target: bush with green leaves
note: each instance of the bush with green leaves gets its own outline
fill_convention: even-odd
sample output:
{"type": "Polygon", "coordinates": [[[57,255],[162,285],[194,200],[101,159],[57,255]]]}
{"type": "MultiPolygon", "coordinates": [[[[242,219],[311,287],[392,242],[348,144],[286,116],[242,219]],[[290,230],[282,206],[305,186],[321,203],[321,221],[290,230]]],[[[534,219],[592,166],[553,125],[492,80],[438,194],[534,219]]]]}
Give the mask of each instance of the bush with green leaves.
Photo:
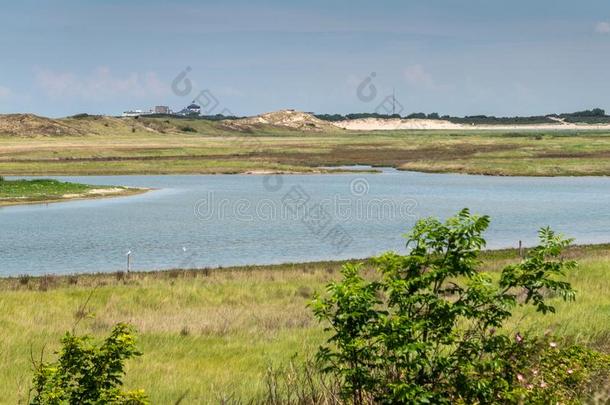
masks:
{"type": "Polygon", "coordinates": [[[124,361],[142,354],[136,348],[134,330],[130,325],[120,323],[115,326],[109,336],[99,345],[95,344],[90,336],[77,336],[72,333],[67,333],[63,338],[58,360],[53,363],[40,362],[36,367],[33,382],[33,397],[29,404],[43,405],[76,404],[82,405],[105,404],[140,405],[148,404],[147,397],[142,390],[130,391],[126,392],[121,390],[124,373],[124,361]]]}
{"type": "Polygon", "coordinates": [[[485,244],[482,234],[490,224],[488,216],[474,216],[466,209],[444,222],[431,218],[419,221],[407,236],[408,255],[387,253],[375,259],[380,274],[365,278],[359,265],[348,264],[342,269],[343,279],[329,285],[326,296],[315,298],[312,305],[316,317],[326,323],[331,335],[328,344],[320,348],[317,356],[324,369],[339,379],[344,400],[356,404],[371,403],[406,404],[570,403],[580,401],[595,379],[608,377],[609,357],[579,346],[560,348],[557,343],[533,336],[510,335],[502,329],[516,305],[532,305],[543,314],[556,311],[545,299],[550,295],[573,301],[575,292],[563,276],[577,264],[562,258],[562,252],[571,242],[547,228],[539,231],[540,245],[530,250],[524,259],[503,269],[498,279],[478,270],[478,254],[485,244]]]}

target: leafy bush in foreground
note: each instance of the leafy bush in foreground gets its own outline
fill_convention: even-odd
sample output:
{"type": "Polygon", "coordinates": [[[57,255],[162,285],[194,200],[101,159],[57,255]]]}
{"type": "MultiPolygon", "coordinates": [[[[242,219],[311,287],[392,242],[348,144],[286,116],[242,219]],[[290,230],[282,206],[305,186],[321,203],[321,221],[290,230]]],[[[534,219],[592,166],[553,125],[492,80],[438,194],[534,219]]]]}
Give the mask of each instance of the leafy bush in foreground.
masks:
{"type": "Polygon", "coordinates": [[[113,329],[109,337],[99,346],[95,345],[90,336],[77,336],[71,333],[67,333],[62,340],[62,346],[57,363],[37,363],[33,383],[34,398],[29,402],[34,405],[75,404],[110,404],[141,405],[148,404],[147,398],[142,390],[126,392],[121,391],[122,381],[124,374],[124,361],[140,354],[135,346],[135,338],[133,328],[125,324],[118,324],[113,329]]]}
{"type": "Polygon", "coordinates": [[[376,259],[381,276],[375,281],[368,281],[361,275],[359,266],[349,264],[342,269],[343,280],[329,285],[327,297],[317,297],[312,305],[317,319],[327,323],[332,335],[327,345],[319,349],[318,356],[324,370],[339,379],[343,398],[350,403],[434,404],[475,403],[572,403],[589,394],[588,389],[596,380],[608,377],[609,357],[579,346],[560,348],[557,343],[546,339],[507,335],[500,330],[516,305],[532,305],[543,314],[556,311],[545,299],[550,295],[561,296],[565,300],[574,300],[575,293],[570,284],[561,279],[576,263],[561,259],[562,250],[571,243],[547,228],[539,231],[540,245],[530,251],[525,259],[504,269],[496,282],[490,275],[477,271],[478,255],[485,242],[481,235],[488,226],[490,218],[474,216],[465,210],[443,223],[435,219],[420,220],[408,236],[409,255],[387,253],[376,259]]]}

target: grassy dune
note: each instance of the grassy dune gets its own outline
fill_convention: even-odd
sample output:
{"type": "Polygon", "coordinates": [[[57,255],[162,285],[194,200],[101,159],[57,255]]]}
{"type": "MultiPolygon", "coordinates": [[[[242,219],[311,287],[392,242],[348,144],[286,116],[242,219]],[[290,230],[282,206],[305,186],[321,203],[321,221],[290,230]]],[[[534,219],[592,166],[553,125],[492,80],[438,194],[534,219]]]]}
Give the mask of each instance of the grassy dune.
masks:
{"type": "MultiPolygon", "coordinates": [[[[264,389],[263,375],[270,364],[285,364],[294,356],[302,358],[313,353],[325,336],[306,306],[314,291],[322,292],[326,283],[337,278],[341,263],[321,263],[233,268],[218,270],[183,271],[177,270],[164,272],[53,277],[0,279],[0,375],[0,396],[7,404],[22,401],[27,395],[31,373],[30,356],[51,355],[63,333],[73,327],[77,319],[86,316],[78,324],[77,331],[103,337],[117,321],[132,322],[139,329],[139,345],[145,356],[129,362],[127,386],[146,389],[154,403],[171,403],[186,393],[185,403],[217,403],[222,399],[252,398],[264,389]]],[[[556,315],[541,316],[529,310],[519,309],[508,327],[513,331],[543,333],[548,330],[567,338],[610,351],[610,285],[607,281],[610,268],[610,245],[572,248],[567,254],[579,261],[581,267],[568,277],[578,291],[576,303],[563,303],[553,298],[558,310],[556,315]]],[[[483,268],[492,272],[517,259],[517,251],[485,252],[483,268]]]]}
{"type": "Polygon", "coordinates": [[[254,170],[268,170],[308,172],[319,166],[364,164],[395,167],[408,170],[505,175],[547,176],[568,175],[610,175],[610,133],[590,130],[510,131],[457,131],[415,130],[359,132],[341,130],[301,131],[260,125],[242,130],[229,129],[219,122],[154,118],[135,119],[98,118],[62,119],[62,123],[82,135],[36,136],[0,135],[0,174],[73,174],[239,173],[254,170]]]}

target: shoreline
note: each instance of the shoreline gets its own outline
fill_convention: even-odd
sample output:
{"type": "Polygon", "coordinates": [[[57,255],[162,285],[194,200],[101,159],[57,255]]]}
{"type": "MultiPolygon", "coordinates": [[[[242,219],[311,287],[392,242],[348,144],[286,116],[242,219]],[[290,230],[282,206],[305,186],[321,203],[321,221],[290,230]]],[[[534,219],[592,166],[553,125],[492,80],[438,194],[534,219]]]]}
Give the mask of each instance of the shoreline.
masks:
{"type": "MultiPolygon", "coordinates": [[[[0,275],[0,283],[15,281],[25,277],[32,280],[38,280],[48,278],[52,278],[58,281],[65,281],[71,285],[74,278],[82,278],[97,279],[112,278],[121,279],[132,276],[136,278],[167,278],[171,279],[181,275],[184,276],[189,275],[194,277],[199,275],[204,276],[237,273],[253,273],[271,270],[281,272],[286,271],[305,270],[311,267],[327,266],[338,270],[343,265],[349,263],[362,263],[366,266],[371,264],[372,257],[355,258],[340,260],[323,260],[299,262],[290,262],[271,264],[259,264],[192,268],[173,268],[142,270],[138,270],[127,272],[123,270],[93,272],[85,273],[67,273],[63,274],[49,273],[31,275],[26,273],[13,275],[0,275]]],[[[589,254],[602,253],[610,250],[610,241],[605,243],[579,244],[570,245],[564,253],[564,257],[581,257],[589,254]]],[[[519,248],[482,249],[480,259],[485,260],[514,261],[519,259],[519,248]]],[[[523,247],[524,253],[535,246],[523,247]]]]}

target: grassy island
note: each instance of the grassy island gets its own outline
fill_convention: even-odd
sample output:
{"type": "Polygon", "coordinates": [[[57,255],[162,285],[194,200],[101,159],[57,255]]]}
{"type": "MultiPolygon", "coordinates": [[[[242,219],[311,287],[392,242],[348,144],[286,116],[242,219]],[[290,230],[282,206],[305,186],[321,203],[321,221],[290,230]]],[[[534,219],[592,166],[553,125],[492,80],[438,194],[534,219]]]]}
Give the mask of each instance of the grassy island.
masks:
{"type": "Polygon", "coordinates": [[[0,206],[25,204],[58,202],[70,200],[96,198],[136,194],[145,191],[140,189],[112,186],[98,186],[58,181],[50,179],[20,180],[7,180],[0,177],[0,206]]]}

